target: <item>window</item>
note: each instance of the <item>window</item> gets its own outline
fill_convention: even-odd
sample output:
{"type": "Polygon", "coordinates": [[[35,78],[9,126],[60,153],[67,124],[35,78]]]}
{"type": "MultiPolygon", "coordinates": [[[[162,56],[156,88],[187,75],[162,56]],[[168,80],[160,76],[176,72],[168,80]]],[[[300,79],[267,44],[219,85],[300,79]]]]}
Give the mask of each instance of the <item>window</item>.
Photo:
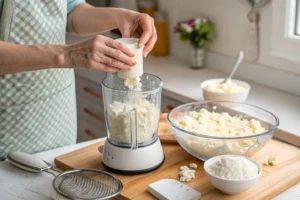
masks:
{"type": "Polygon", "coordinates": [[[300,0],[272,0],[272,35],[271,50],[271,54],[276,56],[295,61],[300,63],[300,0]]]}
{"type": "Polygon", "coordinates": [[[296,6],[295,9],[296,9],[295,14],[296,12],[295,18],[296,16],[295,25],[295,30],[294,28],[295,32],[295,35],[300,36],[300,0],[297,0],[296,6]]]}

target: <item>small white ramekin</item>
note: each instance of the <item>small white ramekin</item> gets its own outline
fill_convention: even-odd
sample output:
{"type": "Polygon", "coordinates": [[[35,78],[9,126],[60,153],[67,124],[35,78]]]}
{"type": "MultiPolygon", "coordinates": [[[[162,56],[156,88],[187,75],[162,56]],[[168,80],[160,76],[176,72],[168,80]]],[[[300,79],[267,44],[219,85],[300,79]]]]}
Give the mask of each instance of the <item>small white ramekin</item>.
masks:
{"type": "Polygon", "coordinates": [[[203,93],[204,100],[214,100],[227,101],[240,102],[244,102],[247,98],[250,91],[251,86],[247,83],[246,82],[233,79],[232,81],[233,81],[245,87],[245,90],[240,92],[234,93],[223,93],[213,92],[206,89],[205,88],[206,86],[211,84],[218,83],[222,82],[224,79],[211,79],[204,81],[201,85],[201,86],[203,93]]]}

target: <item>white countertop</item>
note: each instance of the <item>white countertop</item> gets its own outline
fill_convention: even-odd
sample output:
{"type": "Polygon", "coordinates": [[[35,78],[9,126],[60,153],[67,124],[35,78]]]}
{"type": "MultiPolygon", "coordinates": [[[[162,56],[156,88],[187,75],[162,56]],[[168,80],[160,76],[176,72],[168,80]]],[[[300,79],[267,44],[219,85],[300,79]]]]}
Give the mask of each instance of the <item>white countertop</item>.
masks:
{"type": "MultiPolygon", "coordinates": [[[[0,200],[47,200],[51,199],[55,191],[52,187],[53,176],[47,173],[32,173],[21,170],[13,166],[7,161],[2,161],[4,162],[0,162],[0,200]]],[[[104,139],[99,139],[77,144],[48,151],[35,154],[39,157],[52,164],[54,164],[53,162],[55,157],[95,143],[100,141],[104,139]]],[[[293,200],[300,199],[300,182],[298,184],[287,190],[273,199],[276,200],[287,200],[285,199],[293,200]]]]}
{"type": "MultiPolygon", "coordinates": [[[[21,170],[11,165],[8,161],[0,162],[0,200],[47,200],[51,199],[55,191],[52,186],[53,176],[47,173],[32,173],[21,170]]],[[[103,139],[98,139],[73,145],[55,149],[35,154],[37,156],[50,163],[54,166],[54,158],[58,156],[78,149],[95,143],[104,140],[103,139]]]]}

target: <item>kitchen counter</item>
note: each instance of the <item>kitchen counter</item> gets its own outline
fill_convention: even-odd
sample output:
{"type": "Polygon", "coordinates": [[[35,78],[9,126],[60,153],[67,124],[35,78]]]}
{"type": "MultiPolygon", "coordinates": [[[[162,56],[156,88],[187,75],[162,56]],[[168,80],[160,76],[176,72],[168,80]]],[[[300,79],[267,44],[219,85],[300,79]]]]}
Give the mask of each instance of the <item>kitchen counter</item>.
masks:
{"type": "MultiPolygon", "coordinates": [[[[55,192],[52,186],[53,175],[46,173],[32,173],[21,170],[11,165],[8,161],[4,161],[0,163],[0,200],[50,200],[55,192]]],[[[35,154],[37,156],[48,162],[54,166],[54,158],[58,156],[78,149],[95,143],[100,141],[104,139],[104,138],[99,139],[68,146],[47,151],[35,154]]]]}
{"type": "MultiPolygon", "coordinates": [[[[190,69],[186,63],[174,57],[158,57],[148,56],[144,61],[144,72],[153,74],[159,76],[163,81],[163,93],[164,95],[184,103],[203,100],[203,97],[200,85],[203,81],[213,78],[223,78],[228,75],[215,70],[209,67],[199,70],[190,69]]],[[[248,81],[247,81],[251,86],[251,90],[246,103],[252,104],[261,107],[270,111],[279,117],[280,121],[279,129],[284,131],[285,133],[278,133],[278,138],[283,139],[286,133],[292,133],[292,137],[289,137],[289,142],[300,147],[300,128],[299,124],[300,114],[300,96],[293,95],[279,90],[248,81]]],[[[103,73],[95,71],[79,70],[80,76],[84,77],[98,84],[101,84],[103,73]]],[[[237,76],[233,78],[239,79],[237,76]]]]}
{"type": "MultiPolygon", "coordinates": [[[[32,173],[24,171],[13,166],[7,161],[2,161],[4,162],[0,162],[0,200],[47,200],[51,199],[55,191],[52,187],[53,176],[47,173],[32,173]]],[[[98,142],[104,139],[105,138],[94,140],[87,142],[81,143],[65,147],[55,149],[48,151],[42,152],[35,155],[39,157],[52,164],[54,164],[53,162],[55,157],[98,142]]],[[[298,184],[287,190],[279,195],[272,199],[277,200],[282,200],[289,199],[293,200],[300,199],[300,182],[298,184]]]]}

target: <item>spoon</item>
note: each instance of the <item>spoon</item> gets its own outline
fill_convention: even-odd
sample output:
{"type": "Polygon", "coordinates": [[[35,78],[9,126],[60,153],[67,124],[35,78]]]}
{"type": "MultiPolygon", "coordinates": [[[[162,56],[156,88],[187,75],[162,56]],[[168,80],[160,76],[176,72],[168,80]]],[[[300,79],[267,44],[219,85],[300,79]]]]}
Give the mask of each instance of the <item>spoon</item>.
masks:
{"type": "Polygon", "coordinates": [[[229,76],[220,83],[221,84],[223,84],[227,82],[229,78],[230,79],[231,79],[236,71],[240,65],[240,64],[242,61],[244,57],[244,53],[245,52],[241,51],[240,50],[239,55],[231,72],[229,76]]]}

